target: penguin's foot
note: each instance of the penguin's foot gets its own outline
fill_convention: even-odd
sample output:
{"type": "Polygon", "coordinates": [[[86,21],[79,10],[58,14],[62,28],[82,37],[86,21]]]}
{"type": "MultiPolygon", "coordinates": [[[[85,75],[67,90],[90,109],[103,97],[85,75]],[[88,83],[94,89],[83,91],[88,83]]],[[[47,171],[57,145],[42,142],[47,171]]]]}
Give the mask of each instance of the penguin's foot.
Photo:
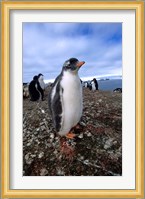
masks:
{"type": "Polygon", "coordinates": [[[74,133],[70,132],[68,134],[67,132],[66,138],[73,139],[76,135],[74,133]]]}

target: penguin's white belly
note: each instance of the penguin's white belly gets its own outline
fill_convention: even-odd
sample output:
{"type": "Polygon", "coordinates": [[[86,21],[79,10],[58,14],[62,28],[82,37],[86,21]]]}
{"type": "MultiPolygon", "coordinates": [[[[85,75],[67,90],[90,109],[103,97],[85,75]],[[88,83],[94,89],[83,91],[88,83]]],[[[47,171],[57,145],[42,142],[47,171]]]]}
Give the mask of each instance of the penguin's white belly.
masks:
{"type": "Polygon", "coordinates": [[[59,133],[60,135],[64,135],[68,133],[72,127],[73,127],[79,122],[82,115],[82,88],[80,80],[78,76],[79,75],[75,75],[68,72],[64,72],[64,74],[63,78],[61,82],[61,85],[63,89],[62,96],[61,95],[62,101],[62,123],[61,128],[59,133]]]}
{"type": "Polygon", "coordinates": [[[92,89],[93,91],[96,90],[95,83],[93,81],[92,85],[92,89]]]}

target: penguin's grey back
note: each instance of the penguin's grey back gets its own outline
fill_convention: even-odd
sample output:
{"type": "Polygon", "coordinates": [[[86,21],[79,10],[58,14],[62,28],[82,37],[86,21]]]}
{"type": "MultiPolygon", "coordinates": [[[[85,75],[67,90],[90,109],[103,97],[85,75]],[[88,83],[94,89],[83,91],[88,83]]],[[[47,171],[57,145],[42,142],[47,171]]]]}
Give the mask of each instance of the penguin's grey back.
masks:
{"type": "Polygon", "coordinates": [[[62,116],[61,118],[62,110],[62,105],[61,101],[60,92],[62,92],[60,85],[61,75],[59,75],[56,79],[51,88],[48,96],[48,103],[51,116],[52,116],[53,124],[57,132],[60,130],[61,126],[62,116]]]}

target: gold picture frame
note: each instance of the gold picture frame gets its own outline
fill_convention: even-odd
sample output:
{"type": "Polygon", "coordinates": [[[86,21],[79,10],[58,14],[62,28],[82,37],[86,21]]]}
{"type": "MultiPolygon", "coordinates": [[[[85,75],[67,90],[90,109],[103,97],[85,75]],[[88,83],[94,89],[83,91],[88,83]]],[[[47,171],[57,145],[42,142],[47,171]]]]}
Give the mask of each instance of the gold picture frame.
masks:
{"type": "Polygon", "coordinates": [[[133,197],[140,198],[144,198],[144,44],[144,3],[141,1],[127,1],[123,2],[119,1],[110,2],[84,1],[85,2],[78,1],[70,2],[66,1],[62,2],[61,1],[55,2],[29,2],[20,2],[4,1],[1,3],[2,7],[2,69],[1,76],[2,104],[1,108],[2,128],[2,198],[16,198],[21,197],[38,198],[38,197],[45,198],[83,198],[117,198],[124,197],[129,198],[133,197]],[[136,189],[134,190],[14,190],[10,189],[10,178],[9,180],[10,172],[10,152],[9,154],[10,146],[10,82],[10,71],[9,64],[10,60],[9,55],[9,48],[10,44],[9,33],[9,29],[10,11],[13,10],[18,10],[26,9],[30,10],[34,9],[62,10],[60,9],[71,10],[71,9],[78,10],[92,10],[97,9],[102,10],[135,10],[136,12],[136,76],[136,81],[135,79],[136,87],[136,189]]]}

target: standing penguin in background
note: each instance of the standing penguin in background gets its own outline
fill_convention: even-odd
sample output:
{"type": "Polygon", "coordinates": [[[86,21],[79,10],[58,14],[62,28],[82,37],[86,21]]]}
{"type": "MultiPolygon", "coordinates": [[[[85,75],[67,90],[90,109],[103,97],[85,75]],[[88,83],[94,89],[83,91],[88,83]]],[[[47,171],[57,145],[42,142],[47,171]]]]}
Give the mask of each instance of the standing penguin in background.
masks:
{"type": "Polygon", "coordinates": [[[38,89],[41,94],[41,99],[44,100],[44,95],[45,85],[43,77],[44,76],[40,73],[39,75],[38,73],[38,80],[39,86],[38,84],[38,89]]]}
{"type": "Polygon", "coordinates": [[[92,89],[93,90],[98,90],[98,83],[96,79],[95,78],[91,81],[92,89]]]}
{"type": "Polygon", "coordinates": [[[32,81],[30,82],[29,86],[28,90],[29,89],[30,100],[32,101],[36,101],[39,100],[40,96],[40,93],[38,89],[38,76],[34,76],[32,81]]]}
{"type": "MultiPolygon", "coordinates": [[[[82,101],[82,87],[79,76],[78,75],[78,71],[80,68],[85,62],[83,61],[78,61],[78,59],[74,58],[70,58],[69,60],[65,61],[61,72],[59,76],[56,78],[54,83],[50,91],[49,96],[49,106],[52,117],[53,123],[56,130],[60,136],[65,136],[71,139],[76,135],[71,132],[71,129],[75,127],[79,122],[82,115],[82,110],[83,106],[82,101]]],[[[66,142],[65,141],[62,145],[63,147],[66,142]]],[[[64,146],[69,148],[70,150],[69,146],[64,146]]]]}

